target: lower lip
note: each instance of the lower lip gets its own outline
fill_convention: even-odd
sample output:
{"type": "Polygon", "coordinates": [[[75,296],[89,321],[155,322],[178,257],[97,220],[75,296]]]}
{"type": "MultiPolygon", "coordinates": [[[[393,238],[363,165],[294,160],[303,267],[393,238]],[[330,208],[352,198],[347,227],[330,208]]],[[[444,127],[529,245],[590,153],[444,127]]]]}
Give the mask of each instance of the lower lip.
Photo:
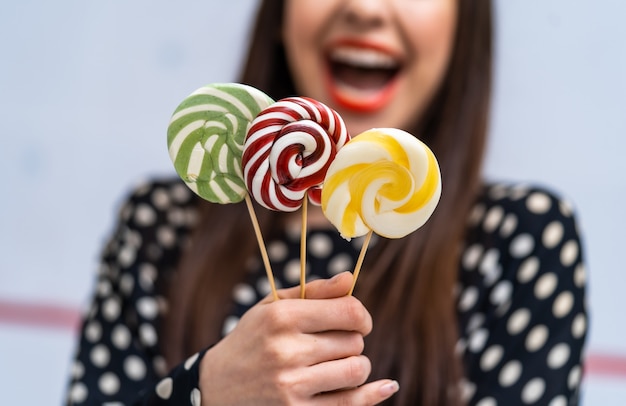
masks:
{"type": "Polygon", "coordinates": [[[374,92],[370,95],[365,97],[356,97],[349,95],[342,91],[335,84],[329,69],[327,69],[326,78],[326,86],[333,101],[339,106],[345,109],[361,113],[368,113],[381,109],[388,104],[393,97],[397,86],[397,79],[393,79],[379,91],[374,92]]]}

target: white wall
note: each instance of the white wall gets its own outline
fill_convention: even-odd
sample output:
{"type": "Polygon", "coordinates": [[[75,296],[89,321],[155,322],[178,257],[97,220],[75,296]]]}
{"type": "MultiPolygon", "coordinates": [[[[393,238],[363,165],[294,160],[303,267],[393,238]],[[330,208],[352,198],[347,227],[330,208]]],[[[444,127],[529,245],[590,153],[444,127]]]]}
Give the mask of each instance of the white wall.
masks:
{"type": "MultiPolygon", "coordinates": [[[[86,303],[102,242],[110,232],[117,205],[130,187],[144,177],[173,172],[165,146],[165,132],[171,111],[191,91],[205,83],[235,80],[251,11],[257,3],[251,0],[223,2],[215,0],[170,2],[162,0],[125,2],[117,0],[103,2],[22,0],[0,3],[0,169],[4,188],[0,202],[0,305],[4,302],[5,314],[0,310],[0,384],[6,404],[59,404],[65,384],[73,337],[71,328],[30,326],[9,321],[6,304],[51,304],[62,309],[77,309],[86,303]]],[[[497,70],[491,140],[486,175],[499,179],[530,180],[553,186],[576,204],[583,229],[590,279],[591,329],[589,353],[626,354],[623,289],[626,279],[621,259],[626,219],[621,207],[626,199],[626,162],[620,155],[626,148],[626,27],[620,22],[626,13],[626,3],[618,0],[496,0],[498,23],[497,70]]],[[[586,381],[585,404],[616,404],[615,396],[626,397],[626,375],[607,379],[592,373],[586,381]]]]}

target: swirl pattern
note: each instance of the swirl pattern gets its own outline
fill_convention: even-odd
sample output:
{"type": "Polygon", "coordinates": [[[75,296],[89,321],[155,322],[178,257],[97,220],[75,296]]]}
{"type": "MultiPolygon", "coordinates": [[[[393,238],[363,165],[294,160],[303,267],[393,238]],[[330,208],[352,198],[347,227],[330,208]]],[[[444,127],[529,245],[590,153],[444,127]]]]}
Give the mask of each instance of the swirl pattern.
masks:
{"type": "Polygon", "coordinates": [[[193,191],[206,200],[216,203],[233,203],[241,201],[247,193],[241,169],[241,157],[246,134],[254,118],[265,108],[275,102],[262,92],[252,87],[235,83],[205,85],[193,92],[176,109],[170,121],[167,135],[169,154],[177,173],[193,191]]]}
{"type": "Polygon", "coordinates": [[[262,111],[253,122],[245,141],[242,162],[245,182],[252,197],[260,204],[269,209],[280,211],[296,211],[307,194],[313,203],[320,204],[321,196],[321,185],[328,169],[338,150],[349,141],[349,136],[344,122],[336,112],[322,103],[312,99],[301,97],[292,97],[281,100],[262,111]]]}
{"type": "Polygon", "coordinates": [[[410,134],[402,130],[389,128],[369,130],[355,137],[340,150],[327,172],[322,193],[322,208],[325,215],[338,230],[343,237],[347,239],[364,235],[371,230],[380,235],[389,238],[401,238],[421,227],[432,214],[439,200],[441,192],[441,175],[435,156],[426,145],[410,134]]]}

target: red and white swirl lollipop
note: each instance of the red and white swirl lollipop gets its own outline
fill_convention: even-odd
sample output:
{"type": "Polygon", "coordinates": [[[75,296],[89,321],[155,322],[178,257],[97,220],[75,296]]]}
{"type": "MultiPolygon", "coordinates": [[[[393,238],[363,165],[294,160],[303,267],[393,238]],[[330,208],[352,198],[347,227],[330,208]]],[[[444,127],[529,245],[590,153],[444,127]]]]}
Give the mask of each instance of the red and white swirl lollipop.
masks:
{"type": "Polygon", "coordinates": [[[253,122],[248,132],[244,146],[242,161],[245,182],[249,192],[258,203],[271,210],[290,212],[299,209],[307,193],[312,202],[319,205],[321,200],[321,187],[327,171],[337,152],[350,138],[345,125],[338,113],[319,101],[303,97],[289,97],[281,100],[264,109],[253,122]]]}
{"type": "Polygon", "coordinates": [[[261,205],[271,210],[291,212],[302,207],[301,255],[300,289],[301,297],[305,298],[306,239],[307,195],[314,204],[321,204],[321,189],[326,173],[338,150],[351,139],[345,125],[338,113],[319,101],[303,97],[291,97],[280,100],[261,111],[251,125],[244,144],[242,159],[244,178],[249,194],[261,205]]]}

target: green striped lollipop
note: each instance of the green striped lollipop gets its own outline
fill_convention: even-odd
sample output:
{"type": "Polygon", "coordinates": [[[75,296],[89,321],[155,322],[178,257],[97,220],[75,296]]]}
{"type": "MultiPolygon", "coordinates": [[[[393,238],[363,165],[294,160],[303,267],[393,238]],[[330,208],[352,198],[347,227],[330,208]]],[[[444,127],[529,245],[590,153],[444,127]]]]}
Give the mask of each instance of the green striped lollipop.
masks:
{"type": "Polygon", "coordinates": [[[201,87],[188,96],[177,108],[173,114],[168,129],[167,137],[169,153],[177,173],[189,187],[202,198],[215,203],[235,203],[243,200],[247,192],[241,167],[241,158],[247,131],[251,123],[259,112],[275,102],[271,98],[259,90],[246,85],[235,83],[217,83],[201,87]]]}

